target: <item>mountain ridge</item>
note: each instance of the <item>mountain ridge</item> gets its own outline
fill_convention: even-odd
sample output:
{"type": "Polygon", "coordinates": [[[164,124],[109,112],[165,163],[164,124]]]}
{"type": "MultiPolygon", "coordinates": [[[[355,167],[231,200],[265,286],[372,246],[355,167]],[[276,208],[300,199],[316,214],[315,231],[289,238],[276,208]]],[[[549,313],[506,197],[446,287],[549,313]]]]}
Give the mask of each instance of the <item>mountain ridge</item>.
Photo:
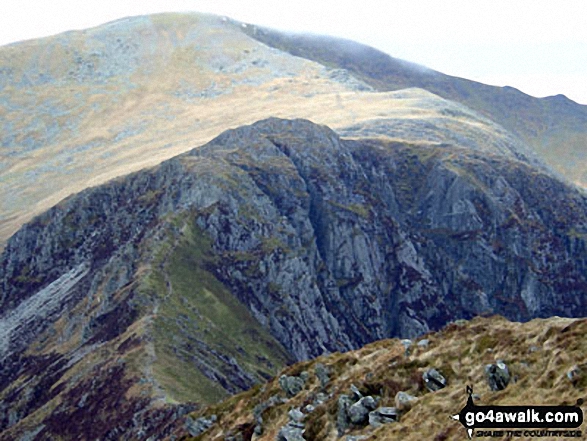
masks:
{"type": "MultiPolygon", "coordinates": [[[[200,14],[163,14],[133,18],[84,31],[78,31],[0,48],[0,113],[4,118],[1,139],[0,189],[0,246],[25,222],[52,206],[68,195],[157,163],[209,141],[224,130],[273,116],[288,118],[302,117],[333,127],[346,136],[354,136],[346,129],[354,126],[356,135],[367,124],[369,136],[393,133],[397,140],[421,140],[465,145],[476,144],[514,145],[528,157],[528,144],[518,132],[510,133],[482,108],[472,112],[461,104],[416,92],[379,92],[381,84],[368,85],[370,79],[352,66],[320,64],[270,47],[247,35],[258,28],[220,17],[200,14]],[[378,119],[386,120],[384,129],[378,129],[378,119]]],[[[581,135],[568,132],[572,142],[566,144],[551,130],[549,155],[578,167],[584,162],[559,150],[581,144],[581,135]]],[[[543,155],[543,162],[553,164],[552,159],[543,155]]]]}
{"type": "Polygon", "coordinates": [[[283,365],[330,352],[345,351],[389,336],[417,336],[455,319],[500,313],[515,320],[554,315],[584,315],[587,259],[587,199],[577,190],[525,162],[457,147],[412,145],[383,139],[341,139],[333,130],[307,121],[271,119],[224,133],[208,144],[154,167],[81,192],[34,219],[10,239],[0,259],[0,332],[5,363],[0,372],[2,402],[10,406],[0,426],[11,437],[31,431],[53,437],[60,433],[55,422],[75,417],[83,428],[98,418],[102,423],[91,432],[104,440],[156,431],[158,415],[185,415],[187,402],[211,403],[274,376],[283,365]],[[94,408],[104,393],[110,398],[97,415],[94,408]],[[125,412],[108,421],[124,396],[125,412]],[[151,415],[129,424],[127,415],[151,415]],[[117,391],[106,388],[112,375],[116,377],[117,391]],[[27,321],[14,327],[13,315],[27,321]]]}
{"type": "Polygon", "coordinates": [[[371,47],[345,39],[307,34],[284,33],[268,28],[251,25],[242,30],[265,44],[300,57],[347,70],[379,91],[399,90],[408,87],[420,87],[447,99],[459,102],[500,124],[536,150],[539,155],[562,175],[567,175],[571,180],[583,186],[586,178],[585,171],[582,167],[587,136],[584,128],[587,123],[587,105],[579,104],[562,95],[540,98],[532,97],[510,86],[500,87],[492,86],[439,72],[391,56],[371,47]]]}

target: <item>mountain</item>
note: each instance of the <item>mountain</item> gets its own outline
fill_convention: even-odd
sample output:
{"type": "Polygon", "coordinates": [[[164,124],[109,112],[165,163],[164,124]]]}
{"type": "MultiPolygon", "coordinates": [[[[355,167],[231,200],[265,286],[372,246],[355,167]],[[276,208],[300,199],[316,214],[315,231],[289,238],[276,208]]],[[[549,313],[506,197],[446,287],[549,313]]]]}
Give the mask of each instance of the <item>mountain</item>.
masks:
{"type": "Polygon", "coordinates": [[[158,163],[205,143],[223,131],[270,117],[305,118],[331,127],[344,136],[384,136],[397,141],[436,143],[513,153],[551,166],[578,184],[584,183],[585,108],[562,98],[537,100],[510,89],[501,89],[451,77],[399,61],[367,47],[339,40],[288,36],[221,17],[195,14],[163,14],[123,19],[95,28],[0,47],[0,246],[25,223],[69,195],[158,163]]]}
{"type": "Polygon", "coordinates": [[[408,88],[422,88],[446,99],[460,103],[501,125],[533,149],[547,163],[563,176],[580,186],[586,187],[587,175],[585,152],[587,145],[587,106],[578,104],[563,95],[540,98],[531,97],[512,87],[496,87],[444,74],[422,66],[394,58],[377,50],[352,41],[314,35],[285,33],[261,27],[249,26],[244,30],[254,38],[270,46],[302,58],[318,62],[323,65],[346,70],[352,75],[368,84],[378,91],[390,91],[408,88]]]}
{"type": "MultiPolygon", "coordinates": [[[[253,433],[261,433],[257,440],[274,440],[287,433],[292,439],[303,430],[304,439],[317,441],[342,439],[351,440],[467,440],[465,427],[449,417],[460,412],[467,402],[466,386],[472,386],[475,405],[479,406],[530,405],[574,405],[587,392],[587,375],[586,342],[587,321],[556,318],[536,320],[524,324],[508,322],[500,316],[450,324],[439,332],[429,334],[413,341],[385,340],[368,345],[360,350],[334,354],[294,365],[284,370],[272,381],[225,401],[189,414],[176,430],[176,434],[184,439],[237,439],[250,440],[253,433]],[[508,384],[503,390],[491,390],[485,366],[496,365],[499,360],[506,365],[508,384]],[[446,387],[433,391],[429,390],[423,377],[432,369],[436,370],[446,379],[446,387]],[[382,408],[395,408],[399,421],[380,424],[372,415],[382,408]],[[411,344],[406,355],[405,344],[411,344]],[[296,390],[290,385],[298,383],[296,390]]],[[[520,439],[537,439],[528,435],[520,439]]]]}
{"type": "Polygon", "coordinates": [[[499,313],[514,321],[553,316],[584,316],[587,309],[587,197],[521,156],[442,144],[398,142],[383,138],[341,139],[332,129],[303,120],[271,119],[223,133],[211,142],[156,166],[84,191],[66,199],[27,224],[10,238],[0,258],[0,341],[1,427],[3,439],[77,437],[107,439],[161,437],[173,430],[173,422],[201,404],[212,403],[274,376],[284,365],[328,353],[356,349],[373,341],[395,336],[412,337],[437,329],[456,319],[499,313]]]}

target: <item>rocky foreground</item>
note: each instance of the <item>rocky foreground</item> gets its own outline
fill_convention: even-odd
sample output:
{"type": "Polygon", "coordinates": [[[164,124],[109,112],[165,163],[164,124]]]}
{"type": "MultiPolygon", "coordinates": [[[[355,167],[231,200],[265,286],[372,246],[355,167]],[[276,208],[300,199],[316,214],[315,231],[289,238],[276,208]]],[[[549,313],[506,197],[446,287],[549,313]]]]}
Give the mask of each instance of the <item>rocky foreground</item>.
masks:
{"type": "Polygon", "coordinates": [[[266,384],[189,415],[173,436],[187,440],[276,440],[280,441],[325,440],[465,440],[466,432],[460,423],[448,417],[461,411],[467,400],[466,386],[473,386],[473,398],[478,405],[575,405],[578,399],[587,397],[587,319],[574,320],[558,318],[535,320],[525,324],[510,322],[500,316],[453,322],[440,331],[409,340],[381,340],[356,351],[334,354],[291,366],[266,384]]]}

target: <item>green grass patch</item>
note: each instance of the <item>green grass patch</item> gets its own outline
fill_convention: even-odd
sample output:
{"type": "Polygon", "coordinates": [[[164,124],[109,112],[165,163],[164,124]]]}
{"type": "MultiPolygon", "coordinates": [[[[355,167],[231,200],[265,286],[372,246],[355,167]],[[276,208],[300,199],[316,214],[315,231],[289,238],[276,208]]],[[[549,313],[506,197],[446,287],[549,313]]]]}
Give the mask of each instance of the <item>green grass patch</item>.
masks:
{"type": "Polygon", "coordinates": [[[248,310],[208,269],[218,263],[213,253],[210,241],[200,229],[192,223],[186,223],[182,229],[183,235],[177,246],[169,256],[163,269],[155,271],[151,278],[151,285],[160,287],[165,278],[170,282],[170,288],[161,303],[155,326],[155,345],[157,357],[154,370],[158,381],[163,385],[172,398],[178,401],[194,401],[213,403],[224,397],[225,391],[214,381],[205,376],[197,365],[207,365],[206,369],[223,376],[227,371],[227,365],[220,358],[213,355],[212,350],[231,358],[253,377],[261,381],[263,375],[273,375],[290,361],[286,351],[252,316],[248,310]]]}

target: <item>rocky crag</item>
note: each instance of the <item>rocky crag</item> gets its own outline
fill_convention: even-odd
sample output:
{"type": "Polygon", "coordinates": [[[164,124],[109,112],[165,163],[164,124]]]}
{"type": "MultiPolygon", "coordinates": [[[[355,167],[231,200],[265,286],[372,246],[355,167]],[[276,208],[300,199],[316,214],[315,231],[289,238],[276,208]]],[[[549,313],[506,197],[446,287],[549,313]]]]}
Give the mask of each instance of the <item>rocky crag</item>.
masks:
{"type": "Polygon", "coordinates": [[[3,407],[0,422],[3,437],[74,438],[82,433],[103,439],[162,437],[171,430],[172,422],[201,403],[211,403],[272,377],[283,365],[328,353],[358,348],[373,341],[394,336],[413,337],[441,327],[452,320],[499,313],[510,319],[525,321],[535,317],[584,316],[587,309],[587,198],[524,157],[436,144],[415,144],[379,139],[342,139],[330,129],[304,120],[270,119],[224,133],[208,144],[149,169],[73,195],[30,222],[10,239],[0,260],[0,349],[4,361],[0,375],[3,407]],[[73,420],[79,421],[78,427],[61,423],[73,420]]]}

